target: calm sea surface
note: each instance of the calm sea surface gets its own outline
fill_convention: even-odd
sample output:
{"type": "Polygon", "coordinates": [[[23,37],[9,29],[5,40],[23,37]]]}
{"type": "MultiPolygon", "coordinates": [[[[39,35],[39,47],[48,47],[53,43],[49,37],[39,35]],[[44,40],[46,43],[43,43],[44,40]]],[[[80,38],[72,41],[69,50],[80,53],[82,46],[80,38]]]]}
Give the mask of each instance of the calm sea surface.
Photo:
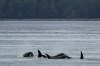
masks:
{"type": "Polygon", "coordinates": [[[0,66],[100,66],[100,21],[0,21],[0,66]],[[62,52],[74,58],[71,59],[59,59],[55,60],[53,59],[37,58],[37,52],[38,48],[43,54],[47,53],[51,55],[55,55],[62,52]],[[35,56],[34,58],[23,58],[22,56],[25,52],[29,52],[29,51],[33,52],[35,56]],[[83,51],[85,59],[84,60],[80,60],[80,51],[83,51]]]}

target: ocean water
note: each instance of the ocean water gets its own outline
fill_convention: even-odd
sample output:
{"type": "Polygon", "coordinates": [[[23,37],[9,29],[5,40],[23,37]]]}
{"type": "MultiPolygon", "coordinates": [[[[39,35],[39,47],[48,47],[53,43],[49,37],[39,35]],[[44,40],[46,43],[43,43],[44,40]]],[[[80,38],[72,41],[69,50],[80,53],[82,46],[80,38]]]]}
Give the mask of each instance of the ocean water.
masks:
{"type": "Polygon", "coordinates": [[[0,66],[100,66],[100,21],[0,21],[0,66]],[[37,50],[40,50],[43,54],[47,53],[53,56],[59,53],[64,53],[74,58],[70,59],[56,59],[38,58],[37,55],[37,50]],[[34,53],[34,57],[32,58],[23,58],[22,55],[27,52],[29,52],[30,51],[34,53]],[[81,60],[80,57],[80,51],[83,51],[84,57],[86,59],[81,60]]]}

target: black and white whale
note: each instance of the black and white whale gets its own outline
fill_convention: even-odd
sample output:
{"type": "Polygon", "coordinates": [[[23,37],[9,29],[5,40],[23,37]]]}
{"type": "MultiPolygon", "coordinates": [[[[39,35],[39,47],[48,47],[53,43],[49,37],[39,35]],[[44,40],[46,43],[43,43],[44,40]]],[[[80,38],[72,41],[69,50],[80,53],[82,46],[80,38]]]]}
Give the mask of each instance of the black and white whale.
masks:
{"type": "Polygon", "coordinates": [[[80,59],[84,59],[84,57],[82,52],[81,50],[81,54],[80,59]]]}
{"type": "Polygon", "coordinates": [[[69,59],[72,58],[67,55],[63,53],[60,53],[54,56],[51,56],[47,54],[46,55],[48,59],[67,59],[65,58],[69,59]]]}
{"type": "Polygon", "coordinates": [[[34,57],[34,56],[32,52],[28,52],[24,54],[23,57],[34,57]]]}
{"type": "MultiPolygon", "coordinates": [[[[70,57],[67,55],[63,53],[60,53],[54,56],[50,56],[49,54],[46,54],[47,58],[50,59],[67,59],[65,58],[70,59],[73,57],[70,57]]],[[[82,52],[81,50],[81,54],[80,59],[84,59],[84,57],[82,52]]]]}
{"type": "Polygon", "coordinates": [[[42,54],[39,49],[38,52],[38,58],[44,57],[42,58],[47,58],[47,56],[42,54]]]}

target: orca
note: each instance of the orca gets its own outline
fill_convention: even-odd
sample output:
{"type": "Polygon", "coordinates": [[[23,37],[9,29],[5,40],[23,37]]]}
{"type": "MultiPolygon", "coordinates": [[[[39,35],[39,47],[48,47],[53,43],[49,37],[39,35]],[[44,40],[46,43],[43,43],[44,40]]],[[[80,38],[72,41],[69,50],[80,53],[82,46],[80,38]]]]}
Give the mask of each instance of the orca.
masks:
{"type": "Polygon", "coordinates": [[[65,58],[69,59],[72,58],[67,55],[63,53],[60,53],[54,56],[50,56],[49,54],[46,54],[47,58],[50,59],[65,59],[65,58]]]}
{"type": "Polygon", "coordinates": [[[48,58],[44,55],[41,55],[43,54],[39,51],[41,50],[38,50],[38,58],[44,57],[42,58],[48,58]]]}
{"type": "Polygon", "coordinates": [[[24,54],[23,57],[33,57],[34,56],[32,52],[28,52],[24,54]]]}
{"type": "Polygon", "coordinates": [[[84,57],[82,51],[81,52],[80,59],[84,59],[84,57]]]}

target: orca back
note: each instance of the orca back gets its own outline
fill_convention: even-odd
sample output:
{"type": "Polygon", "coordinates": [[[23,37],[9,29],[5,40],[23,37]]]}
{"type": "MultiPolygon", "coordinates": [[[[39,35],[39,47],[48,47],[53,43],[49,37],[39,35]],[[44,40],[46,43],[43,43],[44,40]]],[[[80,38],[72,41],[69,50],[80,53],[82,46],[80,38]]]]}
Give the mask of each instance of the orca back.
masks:
{"type": "Polygon", "coordinates": [[[50,59],[51,59],[50,55],[46,54],[47,58],[50,59]]]}
{"type": "Polygon", "coordinates": [[[24,54],[23,57],[33,57],[34,56],[32,52],[28,52],[24,54]]]}

